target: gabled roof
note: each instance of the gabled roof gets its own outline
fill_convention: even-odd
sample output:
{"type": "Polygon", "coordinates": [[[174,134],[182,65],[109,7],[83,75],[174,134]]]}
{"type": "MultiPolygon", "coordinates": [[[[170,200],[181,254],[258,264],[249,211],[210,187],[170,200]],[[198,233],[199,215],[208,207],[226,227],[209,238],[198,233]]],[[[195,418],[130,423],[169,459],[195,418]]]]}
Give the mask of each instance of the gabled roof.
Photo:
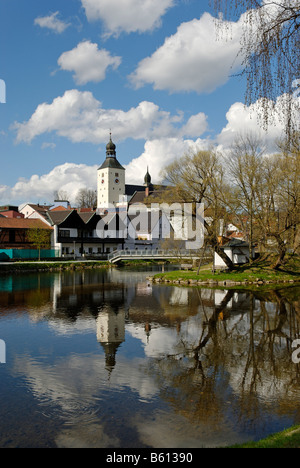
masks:
{"type": "Polygon", "coordinates": [[[49,218],[52,225],[60,225],[66,221],[73,213],[76,213],[77,216],[77,214],[76,210],[64,210],[60,211],[48,211],[47,214],[48,218],[49,218]]]}
{"type": "Polygon", "coordinates": [[[46,219],[47,219],[47,213],[50,209],[51,207],[50,205],[46,205],[32,204],[28,203],[23,206],[22,207],[21,212],[27,206],[29,206],[30,207],[42,217],[46,219]]]}
{"type": "Polygon", "coordinates": [[[0,229],[39,229],[52,230],[52,228],[39,219],[14,218],[2,218],[1,216],[0,221],[0,229]]]}
{"type": "Polygon", "coordinates": [[[48,211],[51,207],[50,205],[46,205],[32,204],[26,204],[35,210],[36,211],[40,213],[44,213],[48,211]]]}
{"type": "Polygon", "coordinates": [[[89,213],[85,213],[77,212],[77,213],[80,218],[84,223],[88,229],[95,229],[97,225],[101,218],[95,211],[89,213]]]}
{"type": "Polygon", "coordinates": [[[93,212],[89,211],[90,212],[85,212],[77,211],[78,215],[86,225],[87,224],[95,217],[98,216],[93,210],[93,212]]]}
{"type": "Polygon", "coordinates": [[[89,223],[89,228],[93,228],[94,224],[95,226],[100,219],[99,215],[95,212],[79,212],[75,209],[71,210],[51,211],[47,213],[49,219],[52,225],[56,225],[62,228],[67,228],[82,229],[86,228],[89,223]]]}

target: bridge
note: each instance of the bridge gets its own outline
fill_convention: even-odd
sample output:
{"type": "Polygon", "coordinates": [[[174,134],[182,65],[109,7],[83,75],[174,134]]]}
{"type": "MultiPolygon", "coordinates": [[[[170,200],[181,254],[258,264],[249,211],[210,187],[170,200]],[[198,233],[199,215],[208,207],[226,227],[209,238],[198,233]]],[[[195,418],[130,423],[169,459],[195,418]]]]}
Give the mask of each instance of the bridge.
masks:
{"type": "Polygon", "coordinates": [[[199,260],[199,252],[197,253],[190,250],[183,250],[179,251],[169,250],[161,250],[157,249],[153,250],[149,249],[143,250],[119,250],[112,253],[108,255],[108,261],[113,264],[113,263],[117,263],[123,260],[133,260],[131,259],[148,260],[152,259],[159,260],[174,260],[174,259],[179,261],[184,259],[195,260],[199,260]]]}

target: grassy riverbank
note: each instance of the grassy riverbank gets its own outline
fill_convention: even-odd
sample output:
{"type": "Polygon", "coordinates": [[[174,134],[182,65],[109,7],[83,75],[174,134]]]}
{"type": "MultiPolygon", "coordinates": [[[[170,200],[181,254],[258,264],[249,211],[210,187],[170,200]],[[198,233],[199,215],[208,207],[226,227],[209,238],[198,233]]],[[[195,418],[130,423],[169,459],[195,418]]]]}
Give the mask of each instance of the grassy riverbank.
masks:
{"type": "Polygon", "coordinates": [[[300,426],[294,426],[294,427],[276,434],[270,436],[265,439],[257,442],[250,442],[243,444],[239,445],[235,445],[227,448],[300,448],[300,426]]]}
{"type": "Polygon", "coordinates": [[[262,285],[278,283],[291,283],[300,281],[300,260],[298,256],[289,256],[284,266],[277,270],[271,268],[274,259],[270,257],[255,262],[251,265],[246,265],[238,267],[233,271],[229,272],[223,271],[212,272],[212,265],[208,265],[201,268],[198,275],[196,270],[192,271],[184,271],[180,270],[156,274],[153,278],[153,281],[180,284],[195,284],[227,287],[245,285],[249,286],[254,285],[262,285]]]}
{"type": "Polygon", "coordinates": [[[21,262],[2,264],[0,266],[0,274],[16,273],[41,272],[46,271],[50,272],[59,271],[73,271],[85,269],[106,268],[110,266],[109,262],[105,261],[53,261],[43,262],[45,261],[37,262],[39,261],[33,262],[27,261],[29,262],[21,262]]]}

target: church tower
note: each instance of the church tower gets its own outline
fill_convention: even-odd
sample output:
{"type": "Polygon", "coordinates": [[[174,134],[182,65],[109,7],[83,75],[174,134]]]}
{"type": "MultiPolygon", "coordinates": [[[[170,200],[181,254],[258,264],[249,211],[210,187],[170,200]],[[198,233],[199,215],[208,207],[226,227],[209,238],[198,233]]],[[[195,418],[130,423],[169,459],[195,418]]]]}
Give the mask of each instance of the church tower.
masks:
{"type": "Polygon", "coordinates": [[[112,205],[119,203],[120,197],[125,196],[125,170],[116,158],[116,145],[113,143],[110,134],[110,140],[106,147],[106,159],[102,165],[98,170],[97,178],[97,209],[105,209],[112,205]]]}

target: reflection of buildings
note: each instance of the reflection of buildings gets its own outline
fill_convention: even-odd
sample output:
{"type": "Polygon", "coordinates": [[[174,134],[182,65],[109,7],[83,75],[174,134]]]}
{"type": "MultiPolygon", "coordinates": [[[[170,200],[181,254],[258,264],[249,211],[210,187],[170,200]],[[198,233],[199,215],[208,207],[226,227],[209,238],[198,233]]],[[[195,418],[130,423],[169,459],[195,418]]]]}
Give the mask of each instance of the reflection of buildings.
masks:
{"type": "Polygon", "coordinates": [[[126,311],[122,310],[115,312],[108,308],[101,310],[97,318],[97,339],[101,344],[104,350],[105,354],[106,370],[112,371],[115,366],[116,362],[116,354],[119,347],[125,340],[125,312],[126,311]]]}
{"type": "MultiPolygon", "coordinates": [[[[129,337],[136,339],[134,353],[137,349],[144,355],[155,357],[170,353],[173,348],[178,352],[180,342],[188,343],[189,350],[198,344],[204,328],[213,322],[219,331],[226,328],[226,339],[229,344],[228,336],[234,332],[238,337],[232,348],[239,347],[241,340],[248,341],[252,325],[249,320],[252,316],[259,321],[262,316],[264,321],[257,325],[258,333],[274,331],[272,336],[281,339],[277,331],[280,325],[280,332],[287,336],[291,336],[291,330],[299,330],[299,325],[283,319],[288,316],[282,313],[278,314],[279,308],[275,293],[250,292],[163,285],[153,285],[146,280],[148,273],[135,272],[118,269],[109,270],[88,270],[72,273],[64,272],[52,274],[0,277],[0,286],[1,318],[10,313],[27,313],[31,321],[47,321],[48,325],[59,335],[64,336],[85,332],[97,337],[100,344],[97,348],[106,364],[106,369],[112,370],[121,354],[120,350],[121,344],[125,342],[125,327],[129,337]]],[[[293,314],[293,309],[287,304],[287,309],[294,321],[298,316],[293,314]]],[[[293,304],[299,308],[298,296],[293,304]]],[[[132,345],[131,339],[125,347],[132,345]]],[[[210,339],[206,347],[211,345],[210,339]]]]}

